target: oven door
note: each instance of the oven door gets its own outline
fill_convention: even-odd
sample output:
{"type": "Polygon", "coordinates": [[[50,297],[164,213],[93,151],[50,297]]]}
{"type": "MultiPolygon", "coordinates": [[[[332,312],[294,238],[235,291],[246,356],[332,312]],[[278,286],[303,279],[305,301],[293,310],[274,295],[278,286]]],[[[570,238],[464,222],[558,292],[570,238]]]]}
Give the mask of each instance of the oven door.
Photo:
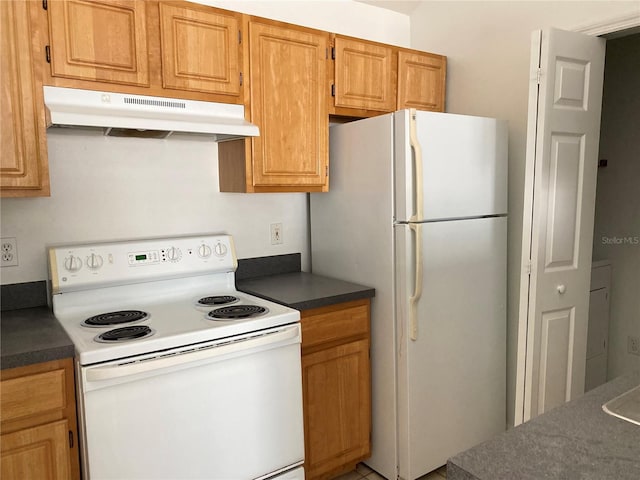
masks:
{"type": "Polygon", "coordinates": [[[80,368],[81,382],[80,386],[81,420],[84,435],[82,443],[84,479],[253,479],[277,477],[298,472],[304,456],[300,346],[300,324],[295,324],[147,356],[80,368]]]}

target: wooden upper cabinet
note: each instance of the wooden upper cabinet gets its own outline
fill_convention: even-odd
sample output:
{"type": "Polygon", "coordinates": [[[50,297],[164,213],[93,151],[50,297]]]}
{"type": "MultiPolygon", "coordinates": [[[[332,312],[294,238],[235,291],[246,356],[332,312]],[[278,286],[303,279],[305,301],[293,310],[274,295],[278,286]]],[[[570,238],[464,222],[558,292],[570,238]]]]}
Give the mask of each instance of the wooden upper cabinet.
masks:
{"type": "Polygon", "coordinates": [[[161,2],[159,6],[162,64],[162,82],[164,88],[233,95],[240,95],[240,69],[239,48],[240,15],[229,12],[225,14],[207,7],[192,6],[183,2],[176,3],[161,2]]]}
{"type": "MultiPolygon", "coordinates": [[[[34,61],[34,51],[31,39],[36,35],[30,16],[31,2],[10,2],[0,1],[0,100],[1,127],[0,132],[0,185],[2,197],[33,196],[49,196],[49,181],[47,155],[45,115],[42,86],[42,64],[34,61]]],[[[43,49],[36,47],[37,53],[42,53],[43,49]]]]}
{"type": "Polygon", "coordinates": [[[335,61],[334,96],[334,106],[352,108],[390,112],[395,110],[396,104],[396,79],[397,59],[392,46],[336,36],[334,50],[335,61]]]}
{"type": "Polygon", "coordinates": [[[397,109],[408,108],[444,112],[445,96],[446,62],[446,57],[438,55],[420,52],[400,50],[398,54],[398,82],[397,109]]]}
{"type": "Polygon", "coordinates": [[[48,2],[52,76],[140,86],[148,86],[150,82],[147,37],[146,12],[146,2],[142,0],[66,0],[48,2]]]}
{"type": "Polygon", "coordinates": [[[250,100],[251,120],[260,127],[260,136],[252,138],[253,174],[253,187],[289,186],[303,192],[315,187],[317,191],[327,187],[328,137],[328,109],[326,101],[328,33],[275,23],[251,21],[249,25],[250,83],[250,100]]]}

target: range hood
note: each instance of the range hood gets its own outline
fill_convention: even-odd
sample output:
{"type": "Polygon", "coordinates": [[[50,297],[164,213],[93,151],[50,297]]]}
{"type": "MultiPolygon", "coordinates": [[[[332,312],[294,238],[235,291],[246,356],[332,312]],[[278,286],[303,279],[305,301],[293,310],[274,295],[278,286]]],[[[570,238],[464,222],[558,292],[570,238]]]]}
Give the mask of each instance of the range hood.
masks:
{"type": "Polygon", "coordinates": [[[158,138],[165,138],[174,132],[215,136],[216,142],[260,135],[258,127],[244,119],[244,106],[238,105],[157,97],[44,86],[44,100],[50,114],[50,126],[103,128],[106,135],[115,136],[158,138]]]}

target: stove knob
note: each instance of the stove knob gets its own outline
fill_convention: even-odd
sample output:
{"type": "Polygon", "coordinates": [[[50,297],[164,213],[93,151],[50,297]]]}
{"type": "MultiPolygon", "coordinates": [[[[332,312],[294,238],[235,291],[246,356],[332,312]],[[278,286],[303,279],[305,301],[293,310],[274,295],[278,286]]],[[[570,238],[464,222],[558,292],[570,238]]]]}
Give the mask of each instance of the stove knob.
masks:
{"type": "Polygon", "coordinates": [[[199,246],[198,251],[198,255],[202,258],[207,258],[211,255],[212,251],[211,247],[207,245],[203,244],[199,246]]]}
{"type": "Polygon", "coordinates": [[[175,262],[181,259],[181,252],[179,248],[175,247],[169,247],[166,251],[166,257],[168,261],[175,262]]]}
{"type": "Polygon", "coordinates": [[[96,270],[102,267],[103,263],[103,257],[100,255],[96,254],[92,254],[86,259],[86,263],[89,268],[93,270],[96,270]]]}
{"type": "Polygon", "coordinates": [[[215,252],[216,255],[220,257],[224,256],[227,252],[227,248],[224,244],[220,243],[217,243],[214,248],[215,252]]]}
{"type": "Polygon", "coordinates": [[[67,271],[72,273],[75,272],[79,271],[82,267],[82,260],[78,257],[71,255],[70,256],[65,258],[64,263],[64,267],[67,271]]]}

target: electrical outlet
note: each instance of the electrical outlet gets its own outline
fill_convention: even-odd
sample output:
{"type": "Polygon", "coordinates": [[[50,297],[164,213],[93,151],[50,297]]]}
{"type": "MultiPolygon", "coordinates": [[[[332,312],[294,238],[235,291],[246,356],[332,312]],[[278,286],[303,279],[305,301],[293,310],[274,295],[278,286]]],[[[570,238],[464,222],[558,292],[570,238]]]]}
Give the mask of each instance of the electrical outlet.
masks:
{"type": "Polygon", "coordinates": [[[628,353],[630,354],[639,355],[640,357],[640,337],[636,336],[628,336],[628,353]]]}
{"type": "Polygon", "coordinates": [[[274,223],[270,225],[270,237],[272,245],[283,244],[282,223],[274,223]]]}
{"type": "Polygon", "coordinates": [[[16,266],[18,265],[18,261],[17,242],[15,237],[6,237],[0,239],[0,267],[16,266]]]}

